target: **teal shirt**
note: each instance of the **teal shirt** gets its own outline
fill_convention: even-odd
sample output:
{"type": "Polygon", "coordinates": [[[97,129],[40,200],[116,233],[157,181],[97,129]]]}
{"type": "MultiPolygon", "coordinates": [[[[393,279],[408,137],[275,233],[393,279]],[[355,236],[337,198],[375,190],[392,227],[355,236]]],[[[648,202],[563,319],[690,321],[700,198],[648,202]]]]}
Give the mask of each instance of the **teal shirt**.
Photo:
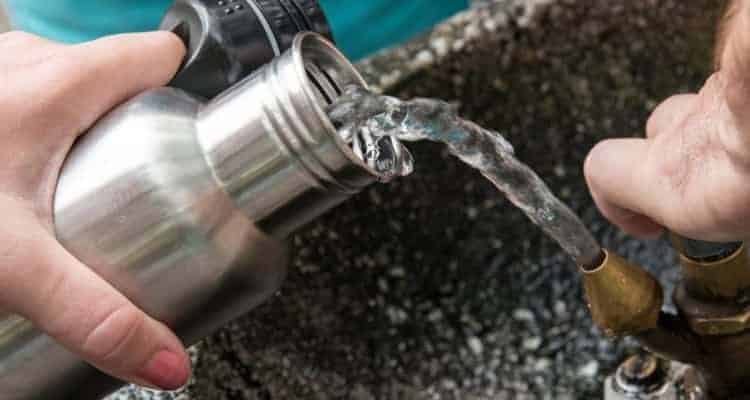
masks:
{"type": "MultiPolygon", "coordinates": [[[[168,7],[172,4],[172,0],[54,0],[44,1],[22,0],[7,0],[12,20],[17,28],[38,34],[59,41],[71,43],[86,41],[102,36],[116,33],[155,30],[168,7]]],[[[428,29],[436,23],[457,12],[468,7],[468,0],[319,0],[327,15],[339,47],[351,58],[358,59],[379,49],[402,42],[428,29]]]]}

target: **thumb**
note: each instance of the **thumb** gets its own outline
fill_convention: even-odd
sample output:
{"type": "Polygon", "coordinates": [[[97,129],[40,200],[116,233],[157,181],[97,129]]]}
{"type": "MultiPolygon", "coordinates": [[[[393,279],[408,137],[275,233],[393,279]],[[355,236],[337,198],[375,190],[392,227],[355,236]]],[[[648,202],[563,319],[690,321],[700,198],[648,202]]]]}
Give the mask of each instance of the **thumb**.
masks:
{"type": "Polygon", "coordinates": [[[58,89],[55,94],[62,102],[53,98],[48,104],[60,110],[46,110],[59,117],[63,121],[73,121],[77,126],[71,126],[70,132],[82,133],[103,114],[119,104],[148,89],[166,85],[175,74],[181,63],[186,51],[182,42],[174,33],[159,32],[117,35],[78,45],[68,47],[65,52],[68,68],[63,68],[67,73],[65,77],[59,77],[60,72],[56,71],[58,89]]]}
{"type": "Polygon", "coordinates": [[[145,314],[105,281],[73,257],[43,228],[26,218],[8,222],[16,232],[24,232],[23,237],[5,237],[2,241],[19,244],[3,254],[4,268],[0,285],[0,302],[11,311],[26,317],[42,330],[68,349],[104,372],[126,381],[166,390],[175,390],[187,383],[190,373],[189,359],[179,339],[164,325],[145,314]]]}
{"type": "Polygon", "coordinates": [[[166,84],[179,66],[184,53],[182,41],[170,32],[149,33],[115,36],[75,46],[66,46],[46,41],[32,35],[20,33],[2,35],[0,39],[0,87],[8,86],[7,90],[0,92],[0,119],[4,124],[2,134],[5,141],[0,148],[0,159],[3,163],[0,176],[5,188],[27,195],[34,192],[40,183],[50,193],[59,169],[75,138],[86,130],[106,112],[138,93],[150,88],[166,84]],[[9,57],[9,49],[18,53],[18,57],[9,57]]]}
{"type": "Polygon", "coordinates": [[[596,145],[587,158],[584,169],[587,182],[594,201],[605,217],[628,233],[637,236],[649,238],[656,238],[664,229],[647,215],[658,215],[654,210],[660,202],[655,196],[659,196],[658,192],[641,177],[649,178],[650,174],[640,174],[638,169],[648,151],[649,141],[642,139],[614,139],[604,141],[596,145]]]}

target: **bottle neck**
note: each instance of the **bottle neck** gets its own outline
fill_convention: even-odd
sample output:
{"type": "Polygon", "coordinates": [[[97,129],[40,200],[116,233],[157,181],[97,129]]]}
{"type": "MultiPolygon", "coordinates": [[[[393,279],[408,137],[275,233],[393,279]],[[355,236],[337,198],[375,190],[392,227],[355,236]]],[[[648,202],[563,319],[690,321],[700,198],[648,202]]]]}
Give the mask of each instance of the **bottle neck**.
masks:
{"type": "Polygon", "coordinates": [[[302,34],[289,51],[236,86],[210,102],[198,114],[199,139],[217,180],[248,217],[267,233],[280,238],[287,235],[377,180],[379,176],[359,160],[339,136],[325,112],[325,108],[348,84],[365,84],[354,68],[336,49],[318,35],[302,34]]]}

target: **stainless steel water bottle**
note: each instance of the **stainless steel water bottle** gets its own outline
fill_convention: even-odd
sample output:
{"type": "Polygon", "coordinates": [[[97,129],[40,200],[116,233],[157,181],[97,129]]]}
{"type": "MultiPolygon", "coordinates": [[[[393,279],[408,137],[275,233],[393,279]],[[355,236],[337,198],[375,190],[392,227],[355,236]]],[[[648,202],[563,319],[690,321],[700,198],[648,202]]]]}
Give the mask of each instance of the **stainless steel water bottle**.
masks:
{"type": "MultiPolygon", "coordinates": [[[[208,103],[177,88],[163,88],[149,91],[118,107],[101,120],[75,145],[64,165],[55,196],[55,225],[57,236],[67,249],[108,281],[149,314],[171,326],[187,344],[192,344],[269,298],[278,288],[285,275],[287,255],[282,240],[295,230],[378,179],[378,174],[358,159],[339,137],[324,109],[339,96],[346,85],[366,85],[355,69],[339,51],[319,34],[305,33],[298,35],[286,53],[208,103]]],[[[0,315],[0,400],[63,399],[85,400],[99,398],[120,385],[75,357],[25,320],[13,315],[0,315]]]]}

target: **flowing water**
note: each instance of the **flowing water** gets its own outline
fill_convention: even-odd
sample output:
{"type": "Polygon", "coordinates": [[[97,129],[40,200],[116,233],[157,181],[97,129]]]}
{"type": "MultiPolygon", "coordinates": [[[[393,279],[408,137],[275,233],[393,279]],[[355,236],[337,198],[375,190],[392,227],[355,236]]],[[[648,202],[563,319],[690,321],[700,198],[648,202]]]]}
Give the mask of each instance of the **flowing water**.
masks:
{"type": "Polygon", "coordinates": [[[328,111],[329,115],[344,139],[351,144],[355,152],[362,160],[382,174],[384,181],[410,174],[413,170],[413,157],[402,141],[410,142],[427,140],[446,144],[453,155],[479,171],[488,179],[516,206],[547,234],[555,240],[579,265],[592,266],[597,264],[602,254],[600,246],[576,215],[557,198],[533,170],[515,157],[512,145],[498,132],[485,129],[472,122],[460,118],[455,107],[446,102],[432,99],[418,99],[404,101],[391,97],[378,95],[358,86],[350,86],[328,111]]]}

